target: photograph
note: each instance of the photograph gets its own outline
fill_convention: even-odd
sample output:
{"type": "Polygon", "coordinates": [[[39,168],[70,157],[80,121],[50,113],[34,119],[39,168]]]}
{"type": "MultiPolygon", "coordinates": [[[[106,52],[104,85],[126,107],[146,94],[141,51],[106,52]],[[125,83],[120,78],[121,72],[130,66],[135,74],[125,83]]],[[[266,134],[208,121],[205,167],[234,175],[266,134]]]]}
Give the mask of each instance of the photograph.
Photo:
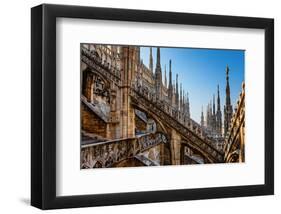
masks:
{"type": "Polygon", "coordinates": [[[80,128],[81,132],[80,145],[80,169],[127,167],[178,165],[244,163],[246,159],[245,140],[245,111],[245,50],[233,49],[216,49],[188,47],[143,46],[110,44],[80,43],[80,128]]]}
{"type": "MultiPolygon", "coordinates": [[[[159,3],[153,8],[150,0],[148,8],[135,8],[117,4],[113,7],[105,7],[74,5],[40,4],[31,8],[30,31],[31,53],[30,86],[31,144],[24,153],[30,154],[30,205],[44,210],[104,206],[113,206],[115,214],[117,205],[122,205],[199,200],[193,211],[198,213],[198,205],[206,212],[210,210],[210,206],[200,206],[201,201],[221,198],[228,209],[234,202],[227,198],[248,197],[239,201],[240,207],[248,207],[247,211],[269,209],[264,203],[257,203],[258,197],[250,200],[250,196],[274,195],[274,31],[274,18],[265,17],[257,16],[243,3],[241,7],[231,7],[233,13],[217,7],[214,13],[196,9],[175,11],[170,7],[160,9],[159,3]]],[[[19,111],[13,111],[8,118],[13,128],[14,122],[10,117],[19,111]]],[[[8,46],[2,50],[14,50],[7,47],[15,43],[7,42],[8,46]]],[[[6,89],[11,88],[11,80],[7,81],[6,89]]],[[[278,204],[267,201],[275,208],[278,204]]],[[[11,103],[18,108],[17,101],[11,103]]],[[[171,212],[178,210],[171,206],[171,212]]],[[[19,92],[19,87],[12,87],[19,92]]],[[[213,205],[219,207],[221,203],[213,205]]],[[[21,42],[16,45],[26,44],[21,42]]]]}

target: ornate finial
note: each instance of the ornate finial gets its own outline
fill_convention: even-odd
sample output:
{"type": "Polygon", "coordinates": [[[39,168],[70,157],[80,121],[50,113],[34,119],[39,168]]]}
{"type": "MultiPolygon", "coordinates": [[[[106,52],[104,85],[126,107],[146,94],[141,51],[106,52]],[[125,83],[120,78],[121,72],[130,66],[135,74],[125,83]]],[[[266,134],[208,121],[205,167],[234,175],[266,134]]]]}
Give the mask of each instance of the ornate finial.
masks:
{"type": "Polygon", "coordinates": [[[230,92],[229,77],[229,68],[227,64],[226,71],[226,100],[224,108],[224,133],[225,137],[226,135],[231,123],[232,114],[233,112],[231,102],[230,92]]]}

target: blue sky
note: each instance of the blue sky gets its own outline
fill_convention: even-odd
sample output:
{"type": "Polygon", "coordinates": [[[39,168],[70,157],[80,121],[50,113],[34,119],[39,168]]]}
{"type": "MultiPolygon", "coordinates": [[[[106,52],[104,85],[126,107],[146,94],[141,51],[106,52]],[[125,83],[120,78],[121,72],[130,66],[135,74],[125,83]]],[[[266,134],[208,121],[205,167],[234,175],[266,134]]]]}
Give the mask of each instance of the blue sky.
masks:
{"type": "MultiPolygon", "coordinates": [[[[209,49],[208,49],[188,48],[160,48],[161,58],[161,64],[164,83],[164,69],[166,63],[167,71],[167,80],[168,82],[169,60],[172,59],[172,68],[173,80],[177,79],[175,74],[179,74],[179,83],[181,82],[183,86],[183,89],[189,93],[191,117],[198,122],[200,121],[202,105],[204,109],[204,117],[206,110],[206,106],[213,96],[214,93],[217,98],[217,85],[219,84],[220,89],[221,107],[223,114],[223,107],[225,103],[225,98],[226,76],[225,70],[227,65],[228,65],[230,69],[229,76],[230,80],[231,100],[234,108],[240,92],[241,90],[241,85],[244,80],[244,56],[245,52],[242,50],[209,49]]],[[[148,68],[149,62],[149,47],[141,47],[141,60],[142,58],[144,63],[148,68]]],[[[156,64],[156,53],[157,49],[153,48],[154,69],[156,64]]]]}

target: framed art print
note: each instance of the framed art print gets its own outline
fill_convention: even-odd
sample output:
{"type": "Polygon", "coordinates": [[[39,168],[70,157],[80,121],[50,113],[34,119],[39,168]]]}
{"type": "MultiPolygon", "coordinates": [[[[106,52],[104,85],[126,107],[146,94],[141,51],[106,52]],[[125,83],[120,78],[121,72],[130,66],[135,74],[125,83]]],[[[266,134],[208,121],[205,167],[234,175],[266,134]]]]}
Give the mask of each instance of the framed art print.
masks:
{"type": "Polygon", "coordinates": [[[274,193],[274,27],[273,19],[135,10],[42,4],[31,9],[32,94],[31,191],[31,204],[42,209],[46,209],[158,202],[246,196],[269,195],[274,193]]]}

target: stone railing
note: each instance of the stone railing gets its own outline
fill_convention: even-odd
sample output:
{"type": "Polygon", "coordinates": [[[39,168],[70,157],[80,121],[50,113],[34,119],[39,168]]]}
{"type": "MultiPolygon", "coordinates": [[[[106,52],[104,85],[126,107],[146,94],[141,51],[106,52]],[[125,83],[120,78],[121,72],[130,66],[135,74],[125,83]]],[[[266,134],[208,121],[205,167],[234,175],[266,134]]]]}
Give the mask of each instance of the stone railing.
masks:
{"type": "Polygon", "coordinates": [[[178,111],[161,101],[158,101],[151,96],[149,96],[146,94],[142,93],[142,90],[131,88],[130,95],[132,99],[132,103],[135,107],[151,113],[155,115],[168,126],[176,130],[185,138],[192,142],[191,146],[195,148],[203,153],[207,154],[209,158],[214,162],[223,162],[223,153],[218,150],[212,146],[212,142],[210,141],[203,135],[202,130],[200,125],[196,123],[191,119],[183,121],[178,119],[177,114],[179,114],[178,111]]]}
{"type": "Polygon", "coordinates": [[[159,108],[182,124],[190,129],[198,135],[203,136],[201,137],[205,136],[204,129],[202,129],[201,125],[186,115],[186,114],[170,104],[168,101],[164,100],[157,100],[155,93],[149,91],[154,91],[152,90],[147,89],[144,87],[137,86],[137,84],[132,84],[131,94],[137,93],[146,99],[154,104],[159,108]]]}
{"type": "Polygon", "coordinates": [[[105,142],[84,144],[81,147],[81,168],[99,168],[110,167],[114,164],[126,159],[136,156],[136,155],[156,146],[162,143],[167,143],[167,137],[161,133],[157,132],[156,134],[152,133],[140,135],[133,138],[122,139],[110,140],[105,142]]]}

